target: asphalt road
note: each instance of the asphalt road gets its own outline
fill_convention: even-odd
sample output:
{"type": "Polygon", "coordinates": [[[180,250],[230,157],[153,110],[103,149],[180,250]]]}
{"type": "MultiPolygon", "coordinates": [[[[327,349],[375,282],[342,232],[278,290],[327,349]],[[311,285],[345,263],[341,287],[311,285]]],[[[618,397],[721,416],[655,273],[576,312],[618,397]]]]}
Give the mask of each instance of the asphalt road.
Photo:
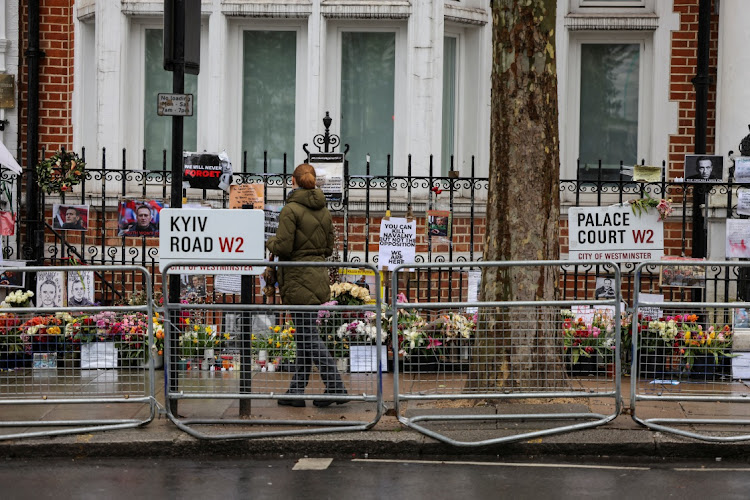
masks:
{"type": "Polygon", "coordinates": [[[516,499],[657,498],[704,499],[708,498],[745,499],[750,496],[750,464],[715,461],[703,463],[692,462],[655,464],[607,461],[576,463],[541,461],[513,462],[483,462],[430,460],[326,459],[284,459],[266,459],[192,460],[188,458],[116,459],[5,460],[0,470],[0,495],[5,499],[73,498],[78,499],[147,499],[151,498],[200,499],[270,498],[337,499],[486,499],[509,498],[516,499]]]}

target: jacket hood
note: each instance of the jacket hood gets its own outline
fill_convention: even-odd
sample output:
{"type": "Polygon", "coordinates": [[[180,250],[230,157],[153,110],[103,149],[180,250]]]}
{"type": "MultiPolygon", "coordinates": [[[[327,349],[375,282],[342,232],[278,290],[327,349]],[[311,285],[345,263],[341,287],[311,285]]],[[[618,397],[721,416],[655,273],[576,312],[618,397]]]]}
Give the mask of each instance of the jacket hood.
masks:
{"type": "Polygon", "coordinates": [[[325,196],[319,188],[309,189],[298,188],[290,192],[287,198],[286,202],[297,202],[313,210],[320,210],[326,206],[326,201],[325,196]]]}

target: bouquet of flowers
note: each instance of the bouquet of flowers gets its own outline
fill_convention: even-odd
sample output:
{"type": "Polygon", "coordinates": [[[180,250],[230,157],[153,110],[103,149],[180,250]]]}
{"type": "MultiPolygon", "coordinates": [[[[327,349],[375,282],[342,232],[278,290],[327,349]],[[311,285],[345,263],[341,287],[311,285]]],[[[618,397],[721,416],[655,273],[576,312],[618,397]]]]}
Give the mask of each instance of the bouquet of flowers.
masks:
{"type": "Polygon", "coordinates": [[[17,290],[7,295],[5,299],[0,304],[0,308],[15,307],[29,307],[31,304],[31,299],[34,295],[34,292],[30,291],[25,291],[17,290]]]}
{"type": "Polygon", "coordinates": [[[273,360],[279,358],[289,361],[295,359],[296,355],[296,345],[294,338],[295,329],[292,321],[288,321],[281,326],[278,325],[269,327],[270,331],[268,337],[256,339],[256,347],[258,353],[261,350],[266,350],[268,359],[273,360]]]}
{"type": "Polygon", "coordinates": [[[340,305],[362,305],[371,302],[371,298],[368,289],[352,283],[344,282],[346,283],[335,283],[330,285],[331,291],[331,300],[340,305]]]}
{"type": "Polygon", "coordinates": [[[730,326],[726,325],[722,326],[710,325],[704,330],[702,325],[697,323],[697,314],[675,316],[672,320],[679,326],[679,331],[675,338],[675,345],[683,359],[685,368],[689,370],[695,365],[696,358],[703,357],[713,358],[714,365],[719,363],[719,356],[730,356],[729,351],[731,350],[733,338],[730,326]]]}
{"type": "Polygon", "coordinates": [[[207,349],[215,349],[221,347],[223,341],[229,338],[229,333],[222,336],[215,331],[212,326],[204,324],[191,324],[189,317],[186,321],[187,328],[185,332],[180,336],[179,341],[183,357],[189,358],[203,356],[207,349]]]}
{"type": "Polygon", "coordinates": [[[613,344],[605,342],[606,334],[614,331],[611,320],[607,315],[600,313],[595,313],[591,323],[586,323],[582,317],[575,319],[571,310],[562,310],[561,314],[563,321],[563,341],[565,353],[570,356],[571,365],[577,364],[581,357],[589,358],[603,350],[606,355],[608,349],[613,349],[613,344]]]}
{"type": "Polygon", "coordinates": [[[19,328],[21,324],[21,321],[18,316],[12,313],[0,313],[0,352],[21,352],[25,350],[24,342],[21,337],[21,331],[19,328]]]}

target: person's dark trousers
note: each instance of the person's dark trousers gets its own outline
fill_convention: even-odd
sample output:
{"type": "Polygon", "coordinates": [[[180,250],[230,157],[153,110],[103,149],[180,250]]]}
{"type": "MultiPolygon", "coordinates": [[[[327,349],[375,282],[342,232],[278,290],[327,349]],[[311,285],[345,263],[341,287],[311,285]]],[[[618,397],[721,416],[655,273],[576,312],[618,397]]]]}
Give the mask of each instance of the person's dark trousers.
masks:
{"type": "Polygon", "coordinates": [[[345,393],[345,387],[336,367],[335,361],[331,356],[325,344],[320,338],[314,318],[318,315],[314,312],[305,311],[292,314],[295,330],[296,352],[295,371],[290,384],[289,394],[303,394],[312,372],[313,362],[318,366],[318,370],[325,385],[327,393],[345,393]]]}

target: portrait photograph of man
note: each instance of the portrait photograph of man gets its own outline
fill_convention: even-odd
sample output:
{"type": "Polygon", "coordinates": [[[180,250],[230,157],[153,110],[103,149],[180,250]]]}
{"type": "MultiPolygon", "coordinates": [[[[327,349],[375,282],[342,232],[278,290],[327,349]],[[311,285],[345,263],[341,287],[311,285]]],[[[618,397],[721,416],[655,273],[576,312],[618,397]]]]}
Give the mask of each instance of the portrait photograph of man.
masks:
{"type": "Polygon", "coordinates": [[[608,277],[602,278],[596,278],[595,299],[612,299],[616,297],[616,292],[613,284],[614,280],[608,277]]]}
{"type": "Polygon", "coordinates": [[[69,205],[53,204],[53,221],[52,225],[54,229],[62,230],[85,231],[88,229],[89,209],[89,205],[69,205]]]}
{"type": "Polygon", "coordinates": [[[695,182],[721,182],[724,176],[723,167],[723,156],[715,155],[685,155],[684,172],[686,181],[695,182]]]}
{"type": "Polygon", "coordinates": [[[166,205],[156,200],[144,201],[127,200],[120,202],[118,213],[118,220],[119,236],[159,236],[159,224],[158,220],[161,209],[166,205]]]}

